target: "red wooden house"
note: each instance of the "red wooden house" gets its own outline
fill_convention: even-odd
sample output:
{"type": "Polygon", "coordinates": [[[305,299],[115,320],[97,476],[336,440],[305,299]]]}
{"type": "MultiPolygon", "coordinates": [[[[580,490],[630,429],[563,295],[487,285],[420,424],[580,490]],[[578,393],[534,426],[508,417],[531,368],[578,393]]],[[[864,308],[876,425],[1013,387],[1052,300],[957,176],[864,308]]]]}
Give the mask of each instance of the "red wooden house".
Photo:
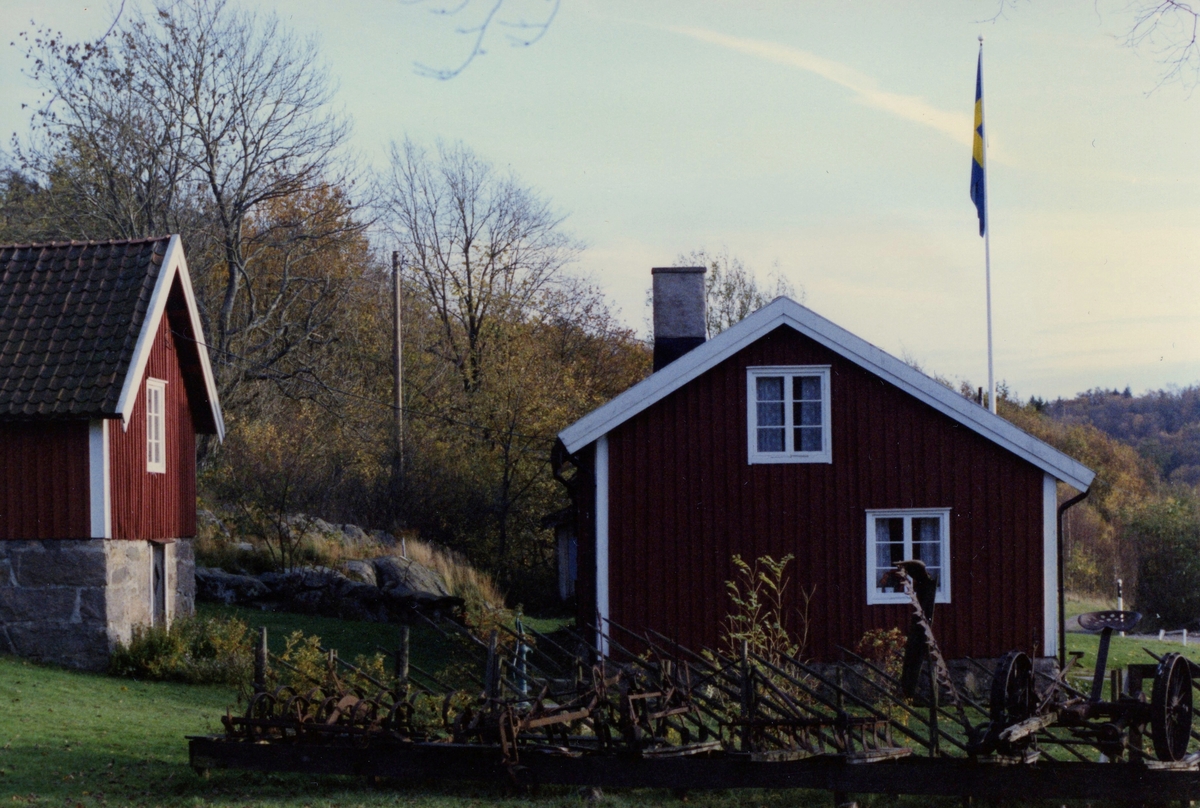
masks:
{"type": "Polygon", "coordinates": [[[192,538],[196,523],[196,433],[223,435],[222,416],[180,237],[122,241],[0,246],[0,651],[85,667],[102,667],[114,642],[128,640],[134,624],[163,624],[194,609],[192,538]]]}
{"type": "Polygon", "coordinates": [[[579,618],[591,625],[597,616],[638,632],[650,627],[690,647],[715,646],[729,603],[724,584],[735,576],[730,557],[796,556],[790,568],[793,623],[798,627],[803,592],[809,593],[807,655],[828,660],[872,628],[906,627],[910,610],[904,595],[883,584],[881,574],[902,558],[922,558],[938,580],[936,630],[947,657],[995,657],[1013,648],[1051,657],[1058,647],[1057,483],[1086,491],[1095,474],[1080,463],[790,299],[778,299],[705,342],[703,268],[655,269],[655,373],[562,431],[552,459],[556,473],[571,489],[577,514],[579,618]]]}

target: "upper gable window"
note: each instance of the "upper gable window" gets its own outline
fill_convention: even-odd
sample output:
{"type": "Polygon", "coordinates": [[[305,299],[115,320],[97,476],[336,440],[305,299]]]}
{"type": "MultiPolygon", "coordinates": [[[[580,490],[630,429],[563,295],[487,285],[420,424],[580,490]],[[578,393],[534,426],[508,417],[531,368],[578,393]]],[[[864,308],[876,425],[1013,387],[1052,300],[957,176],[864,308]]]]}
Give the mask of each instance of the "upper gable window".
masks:
{"type": "Polygon", "coordinates": [[[778,366],[773,367],[752,367],[747,370],[748,390],[748,423],[749,463],[831,463],[830,396],[830,366],[778,366]]]}
{"type": "Polygon", "coordinates": [[[146,379],[146,404],[147,472],[165,473],[165,436],[164,419],[165,381],[156,379],[146,379]]]}

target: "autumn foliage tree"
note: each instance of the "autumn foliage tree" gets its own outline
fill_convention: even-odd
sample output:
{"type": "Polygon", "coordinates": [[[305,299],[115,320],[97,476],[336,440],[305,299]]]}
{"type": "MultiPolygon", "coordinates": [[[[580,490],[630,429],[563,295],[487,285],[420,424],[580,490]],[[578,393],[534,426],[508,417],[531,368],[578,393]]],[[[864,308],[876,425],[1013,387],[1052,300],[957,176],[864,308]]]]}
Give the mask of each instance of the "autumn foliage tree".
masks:
{"type": "Polygon", "coordinates": [[[616,322],[600,292],[569,271],[582,246],[563,227],[564,216],[545,198],[459,144],[398,145],[379,182],[358,182],[344,154],[349,122],[332,108],[334,90],[313,43],[296,37],[273,15],[251,13],[223,0],[160,0],[145,13],[130,8],[101,41],[73,43],[44,30],[28,36],[29,74],[46,92],[0,181],[5,240],[130,238],[176,232],[183,236],[228,427],[226,444],[203,444],[202,496],[279,551],[278,564],[295,560],[289,527],[296,513],[414,534],[466,553],[475,564],[499,573],[516,598],[531,603],[551,592],[552,540],[541,519],[567,504],[547,465],[555,433],[647,374],[650,354],[636,335],[616,322]],[[393,472],[390,262],[379,260],[396,248],[403,254],[405,463],[393,472]]]}
{"type": "MultiPolygon", "coordinates": [[[[223,0],[159,0],[149,13],[131,11],[110,35],[98,41],[72,43],[45,29],[26,36],[30,77],[44,89],[44,102],[35,108],[30,135],[15,149],[19,168],[38,188],[39,229],[78,239],[131,238],[177,232],[185,234],[192,273],[204,291],[200,299],[221,393],[228,398],[246,381],[275,376],[283,356],[322,347],[324,322],[300,290],[314,288],[312,276],[260,266],[264,255],[311,253],[313,244],[366,224],[350,215],[320,215],[288,219],[288,206],[320,210],[313,197],[350,184],[342,149],[349,133],[349,122],[331,109],[333,87],[311,40],[300,40],[273,15],[256,15],[223,0]]],[[[348,214],[353,206],[345,193],[326,201],[348,214]]]]}

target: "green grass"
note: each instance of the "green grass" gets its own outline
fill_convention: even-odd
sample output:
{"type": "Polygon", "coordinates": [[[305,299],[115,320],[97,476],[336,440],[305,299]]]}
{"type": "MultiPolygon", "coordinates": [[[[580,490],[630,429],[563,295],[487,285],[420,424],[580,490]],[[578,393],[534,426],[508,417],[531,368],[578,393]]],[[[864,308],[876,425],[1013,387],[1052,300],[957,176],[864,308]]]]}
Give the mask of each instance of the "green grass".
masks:
{"type": "MultiPolygon", "coordinates": [[[[1183,653],[1187,658],[1200,663],[1200,647],[1189,639],[1189,644],[1186,648],[1177,641],[1173,642],[1133,637],[1121,637],[1114,634],[1111,639],[1108,660],[1108,668],[1118,667],[1133,663],[1154,663],[1154,659],[1142,649],[1148,649],[1158,656],[1172,652],[1183,653]]],[[[1083,651],[1085,655],[1080,663],[1089,668],[1095,663],[1099,645],[1100,635],[1067,633],[1067,651],[1083,651]]]]}
{"type": "MultiPolygon", "coordinates": [[[[496,805],[509,806],[583,806],[584,802],[576,788],[545,788],[537,799],[506,797],[501,784],[409,783],[373,788],[358,778],[214,771],[204,780],[188,768],[186,735],[220,733],[220,715],[241,709],[236,694],[228,688],[137,681],[34,664],[6,656],[0,659],[0,805],[137,806],[263,806],[298,807],[411,805],[420,808],[496,805]]],[[[279,634],[298,627],[353,649],[366,649],[395,635],[395,627],[271,613],[251,614],[279,634]]],[[[826,806],[830,798],[824,792],[730,792],[691,794],[687,804],[720,808],[748,805],[775,806],[826,806]]],[[[680,805],[670,792],[646,790],[605,794],[603,806],[680,805]]],[[[422,647],[418,632],[414,632],[413,657],[430,660],[430,651],[422,647]]],[[[928,801],[886,801],[867,805],[922,805],[928,801]]]]}
{"type": "MultiPolygon", "coordinates": [[[[400,640],[400,627],[394,624],[351,621],[282,612],[275,612],[213,604],[197,604],[197,614],[202,617],[234,617],[244,622],[256,633],[260,626],[267,627],[269,650],[275,654],[283,653],[288,635],[297,630],[320,636],[323,647],[335,649],[343,660],[352,661],[359,656],[371,657],[381,649],[395,650],[400,640]]],[[[410,652],[412,662],[431,672],[442,668],[452,646],[442,635],[426,624],[411,627],[410,652]]]]}
{"type": "Polygon", "coordinates": [[[1093,596],[1086,596],[1066,593],[1065,612],[1068,619],[1083,613],[1106,610],[1114,610],[1118,607],[1115,597],[1109,600],[1093,596]]]}
{"type": "MultiPolygon", "coordinates": [[[[571,788],[545,788],[536,799],[506,797],[501,783],[389,783],[374,789],[358,778],[213,770],[207,780],[196,776],[187,765],[186,735],[220,733],[220,715],[243,708],[230,688],[133,681],[39,665],[0,656],[0,805],[126,806],[277,806],[281,808],[406,805],[418,808],[465,808],[469,806],[585,806],[579,791],[571,788]]],[[[375,646],[392,647],[399,633],[396,626],[206,606],[202,614],[234,614],[252,626],[267,625],[273,650],[280,650],[285,635],[298,628],[321,636],[325,645],[337,647],[343,656],[373,652],[375,646]]],[[[692,792],[685,805],[721,808],[740,806],[829,806],[831,799],[827,792],[793,791],[692,792]]],[[[606,792],[601,805],[615,808],[683,805],[671,792],[652,790],[606,792]]],[[[417,664],[441,670],[445,641],[430,627],[413,630],[411,655],[417,664]]],[[[959,805],[959,801],[863,795],[857,798],[864,808],[959,805]]],[[[1093,638],[1071,634],[1069,641],[1086,643],[1093,638]]],[[[539,630],[554,630],[554,623],[539,625],[539,630]]]]}

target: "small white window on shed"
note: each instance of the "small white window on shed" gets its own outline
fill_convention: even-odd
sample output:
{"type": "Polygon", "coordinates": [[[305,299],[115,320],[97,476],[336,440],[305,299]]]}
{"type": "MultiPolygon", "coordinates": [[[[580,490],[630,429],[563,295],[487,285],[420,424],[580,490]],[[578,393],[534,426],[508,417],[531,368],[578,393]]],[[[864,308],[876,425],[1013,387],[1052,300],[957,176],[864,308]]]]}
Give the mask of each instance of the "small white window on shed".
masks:
{"type": "Polygon", "coordinates": [[[146,379],[147,472],[165,473],[165,433],[164,420],[165,380],[146,379]]]}
{"type": "Polygon", "coordinates": [[[769,463],[832,463],[831,440],[830,366],[777,366],[773,367],[752,367],[747,369],[748,395],[748,462],[752,464],[769,463]]]}

